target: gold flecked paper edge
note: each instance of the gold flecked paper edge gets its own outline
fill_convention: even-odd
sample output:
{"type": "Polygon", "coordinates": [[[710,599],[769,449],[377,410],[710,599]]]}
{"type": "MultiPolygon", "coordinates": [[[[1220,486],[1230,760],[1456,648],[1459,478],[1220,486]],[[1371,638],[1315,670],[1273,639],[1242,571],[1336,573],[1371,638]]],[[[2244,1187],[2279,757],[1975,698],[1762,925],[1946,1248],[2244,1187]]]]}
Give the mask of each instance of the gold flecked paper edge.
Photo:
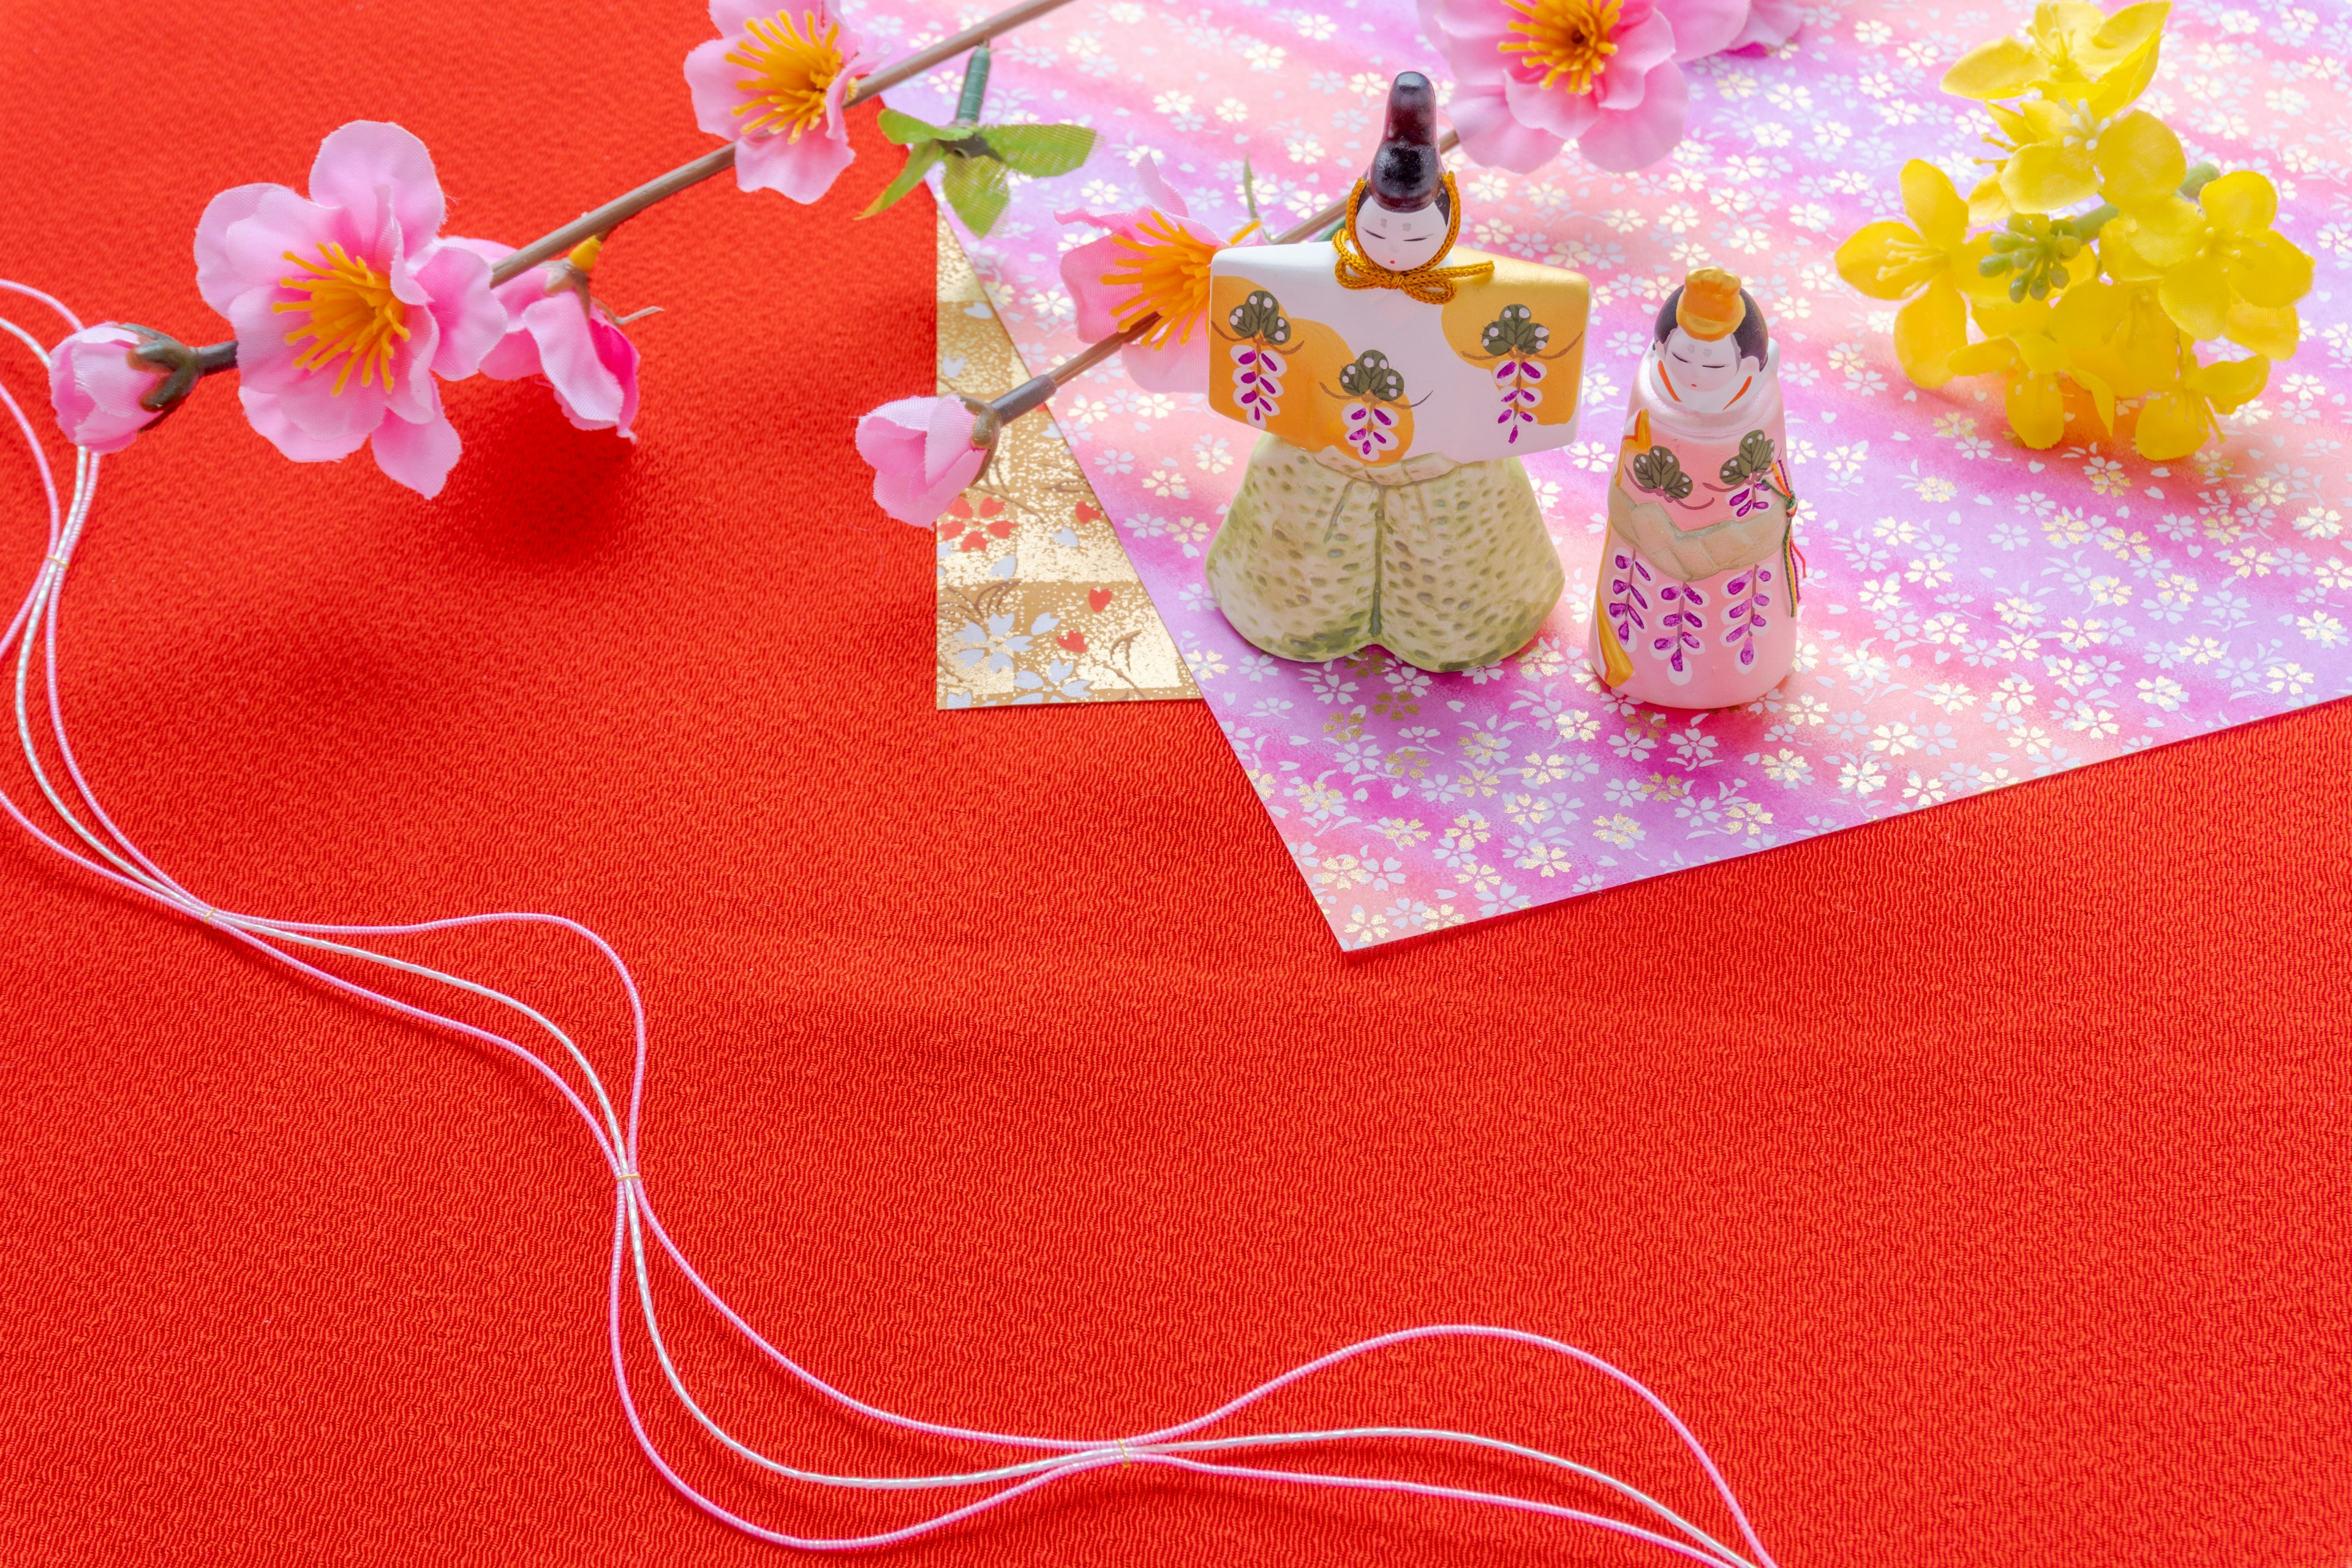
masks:
{"type": "MultiPolygon", "coordinates": [[[[988,471],[938,523],[937,705],[941,709],[1042,702],[1197,699],[1200,694],[1066,440],[1049,416],[1033,416],[1009,424],[988,471]]],[[[1030,376],[943,215],[938,223],[937,341],[940,393],[994,398],[1030,376]]]]}

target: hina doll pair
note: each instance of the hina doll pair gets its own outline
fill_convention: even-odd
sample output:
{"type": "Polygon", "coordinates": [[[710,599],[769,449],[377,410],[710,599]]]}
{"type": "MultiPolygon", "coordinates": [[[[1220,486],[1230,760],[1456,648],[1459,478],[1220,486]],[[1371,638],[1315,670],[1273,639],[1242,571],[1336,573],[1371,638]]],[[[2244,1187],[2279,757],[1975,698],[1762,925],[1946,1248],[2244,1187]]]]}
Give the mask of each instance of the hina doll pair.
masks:
{"type": "MultiPolygon", "coordinates": [[[[1419,668],[1449,672],[1496,662],[1534,638],[1563,592],[1564,571],[1519,458],[1576,439],[1589,298],[1587,280],[1574,272],[1461,249],[1462,197],[1437,153],[1434,94],[1426,78],[1406,72],[1392,86],[1383,141],[1328,241],[1223,249],[1213,259],[1210,307],[1212,406],[1260,432],[1241,488],[1204,561],[1207,582],[1227,620],[1254,646],[1286,659],[1327,661],[1375,643],[1419,668]]],[[[1729,272],[1700,267],[1664,301],[1636,377],[1612,471],[1587,653],[1601,680],[1632,701],[1699,710],[1753,702],[1788,675],[1796,651],[1797,579],[1778,352],[1756,300],[1729,272]]]]}

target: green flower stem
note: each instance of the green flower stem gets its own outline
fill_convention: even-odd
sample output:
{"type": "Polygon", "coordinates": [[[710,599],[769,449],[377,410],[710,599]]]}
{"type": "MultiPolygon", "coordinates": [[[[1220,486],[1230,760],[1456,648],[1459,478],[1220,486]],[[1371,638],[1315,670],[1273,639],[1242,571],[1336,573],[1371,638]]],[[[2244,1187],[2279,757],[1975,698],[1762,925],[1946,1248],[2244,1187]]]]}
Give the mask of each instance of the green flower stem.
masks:
{"type": "Polygon", "coordinates": [[[987,43],[982,43],[969,57],[955,118],[956,124],[977,125],[982,111],[991,68],[992,52],[987,43]]]}
{"type": "MultiPolygon", "coordinates": [[[[551,258],[566,255],[586,238],[600,238],[642,211],[733,167],[737,147],[731,142],[649,182],[515,251],[492,268],[491,282],[496,287],[551,258]]],[[[979,49],[984,57],[988,41],[1067,5],[1071,0],[1023,0],[1018,4],[857,80],[845,97],[845,104],[857,103],[929,71],[968,50],[979,49]]],[[[209,375],[236,366],[236,344],[231,342],[195,349],[201,374],[209,375]]],[[[984,63],[976,69],[983,89],[988,70],[984,63]]],[[[965,93],[972,91],[972,74],[967,73],[965,93]]]]}
{"type": "MultiPolygon", "coordinates": [[[[1156,314],[1137,322],[1121,332],[1094,343],[1045,374],[1034,378],[986,405],[1002,421],[1009,421],[1041,408],[1061,386],[1103,362],[1135,339],[1149,331],[1160,320],[1156,314]]],[[[1334,230],[1346,216],[1346,199],[1329,205],[1272,239],[1277,245],[1298,243],[1334,230]]],[[[1436,145],[1441,156],[1459,145],[1458,132],[1448,129],[1436,145]]]]}
{"type": "MultiPolygon", "coordinates": [[[[1992,252],[1979,262],[1979,274],[1989,278],[2012,274],[2010,290],[2011,300],[2045,298],[2082,246],[2095,241],[2107,222],[2121,215],[2115,204],[2105,203],[2077,216],[2043,219],[2037,216],[2012,215],[2004,229],[1991,235],[1992,252]],[[2044,229],[2034,226],[2046,221],[2044,229]]],[[[2210,162],[2201,162],[2189,170],[2179,191],[2183,198],[2195,201],[2205,185],[2220,176],[2219,167],[2210,162]]]]}

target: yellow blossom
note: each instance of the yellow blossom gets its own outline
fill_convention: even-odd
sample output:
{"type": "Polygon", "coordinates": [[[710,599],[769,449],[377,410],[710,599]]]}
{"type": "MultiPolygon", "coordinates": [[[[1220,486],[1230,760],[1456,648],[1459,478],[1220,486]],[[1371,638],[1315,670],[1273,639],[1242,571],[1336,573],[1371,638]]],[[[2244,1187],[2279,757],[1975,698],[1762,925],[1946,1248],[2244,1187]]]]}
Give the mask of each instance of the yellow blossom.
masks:
{"type": "Polygon", "coordinates": [[[2176,390],[2149,400],[2140,410],[2134,445],[2141,456],[2154,461],[2168,461],[2189,456],[2218,433],[2216,416],[2227,414],[2260,395],[2266,384],[2271,361],[2259,353],[2244,360],[2200,365],[2192,351],[2183,345],[2176,390]]]}
{"type": "Polygon", "coordinates": [[[1943,384],[1953,374],[1945,362],[1967,339],[1967,304],[1962,293],[1985,294],[2002,287],[1983,278],[1978,265],[1990,251],[1987,240],[1968,238],[1969,209],[1946,174],[1923,160],[1911,160],[1901,170],[1900,182],[1907,224],[1888,220],[1867,225],[1850,237],[1835,255],[1836,268],[1846,281],[1873,299],[1910,300],[1896,313],[1894,334],[1898,359],[1912,382],[1927,388],[1943,384]]]}
{"type": "MultiPolygon", "coordinates": [[[[2078,0],[2056,0],[2038,5],[2026,38],[2005,37],[1979,47],[1960,58],[1943,77],[1941,89],[1957,96],[1980,100],[2014,99],[2034,89],[2057,99],[2083,100],[2109,76],[2121,75],[2116,91],[2137,74],[2154,72],[2153,55],[2170,9],[2163,0],[2128,5],[2110,16],[2078,0]]],[[[2130,101],[2145,86],[2145,78],[2116,107],[2130,101]]]]}
{"type": "Polygon", "coordinates": [[[2054,304],[2050,320],[2049,335],[2070,357],[2072,372],[2081,378],[2085,374],[2106,390],[2105,398],[2093,387],[2104,423],[2113,428],[2113,400],[2137,398],[2171,388],[2176,382],[2180,342],[2179,332],[2159,304],[2153,283],[2119,284],[2094,278],[2073,285],[2054,304]]]}
{"type": "Polygon", "coordinates": [[[2253,171],[2238,171],[2208,183],[2196,200],[2205,223],[2190,255],[2164,270],[2158,293],[2165,310],[2188,336],[2198,341],[2228,336],[2253,347],[2293,342],[2298,333],[2292,307],[2311,289],[2313,259],[2270,226],[2278,206],[2275,189],[2268,179],[2253,171]]]}
{"type": "Polygon", "coordinates": [[[2026,446],[2038,449],[2053,447],[2064,436],[2063,391],[2060,374],[2072,369],[2070,354],[2050,336],[2053,309],[2047,301],[2031,300],[2016,304],[1979,305],[1978,319],[1989,335],[1953,353],[1948,361],[1950,374],[1961,375],[2005,373],[2004,410],[2012,429],[2026,446]]]}

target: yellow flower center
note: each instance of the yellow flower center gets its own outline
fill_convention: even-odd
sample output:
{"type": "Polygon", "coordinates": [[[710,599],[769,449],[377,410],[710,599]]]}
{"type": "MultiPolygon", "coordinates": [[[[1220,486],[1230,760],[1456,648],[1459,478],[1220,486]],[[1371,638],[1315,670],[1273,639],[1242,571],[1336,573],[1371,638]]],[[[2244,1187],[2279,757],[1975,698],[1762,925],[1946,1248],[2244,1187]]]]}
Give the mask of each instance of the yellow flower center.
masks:
{"type": "Polygon", "coordinates": [[[1546,70],[1540,86],[1547,89],[1564,78],[1570,94],[1590,92],[1617,47],[1610,37],[1621,14],[1621,0],[1505,0],[1524,19],[1511,23],[1507,30],[1524,36],[1499,45],[1500,51],[1520,53],[1529,64],[1546,70]]]}
{"type": "Polygon", "coordinates": [[[294,361],[297,369],[322,370],[341,359],[344,362],[331,391],[340,395],[356,369],[362,387],[374,375],[385,392],[391,392],[391,363],[398,343],[412,336],[404,323],[405,305],[394,295],[389,279],[345,251],[340,244],[328,242],[315,261],[289,251],[282,254],[301,270],[281,277],[279,287],[308,296],[305,300],[274,303],[273,311],[300,315],[301,324],[283,339],[288,344],[308,343],[294,361]]]}
{"type": "Polygon", "coordinates": [[[824,117],[826,94],[845,63],[836,42],[841,28],[838,21],[805,11],[796,24],[788,12],[781,11],[772,17],[748,22],[746,37],[722,58],[755,74],[738,79],[738,87],[749,97],[730,112],[755,116],[744,124],[745,134],[787,131],[793,142],[824,117]]]}
{"type": "Polygon", "coordinates": [[[1142,243],[1122,234],[1113,245],[1118,265],[1127,269],[1104,274],[1101,281],[1113,287],[1132,286],[1138,291],[1114,312],[1121,332],[1149,315],[1158,314],[1159,321],[1138,342],[1156,349],[1171,340],[1189,342],[1191,331],[1205,312],[1210,296],[1212,258],[1223,246],[1197,237],[1154,210],[1139,226],[1142,243]]]}

